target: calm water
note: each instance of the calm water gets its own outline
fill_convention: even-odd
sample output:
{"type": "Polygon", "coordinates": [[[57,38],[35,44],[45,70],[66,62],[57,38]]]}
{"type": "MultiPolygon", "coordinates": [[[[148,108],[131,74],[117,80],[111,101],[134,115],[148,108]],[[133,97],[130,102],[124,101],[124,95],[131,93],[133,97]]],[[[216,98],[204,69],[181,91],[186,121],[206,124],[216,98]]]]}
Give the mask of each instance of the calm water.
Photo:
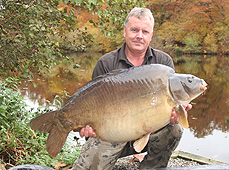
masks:
{"type": "MultiPolygon", "coordinates": [[[[208,56],[186,55],[186,56],[173,57],[175,64],[176,72],[183,73],[190,73],[202,78],[208,83],[208,89],[204,95],[199,97],[193,101],[193,107],[189,112],[189,118],[190,128],[186,129],[177,150],[181,150],[222,161],[229,163],[229,155],[228,151],[229,147],[229,71],[229,58],[225,56],[208,56]]],[[[81,67],[74,69],[70,66],[60,65],[54,68],[51,74],[40,76],[35,76],[33,81],[25,81],[19,89],[29,105],[31,107],[35,108],[41,105],[45,104],[45,100],[53,101],[54,97],[58,92],[67,91],[71,95],[81,86],[91,79],[91,76],[93,68],[101,54],[89,53],[84,54],[72,55],[69,56],[76,58],[78,63],[81,67]],[[33,83],[37,84],[36,88],[32,85],[33,83]]]]}

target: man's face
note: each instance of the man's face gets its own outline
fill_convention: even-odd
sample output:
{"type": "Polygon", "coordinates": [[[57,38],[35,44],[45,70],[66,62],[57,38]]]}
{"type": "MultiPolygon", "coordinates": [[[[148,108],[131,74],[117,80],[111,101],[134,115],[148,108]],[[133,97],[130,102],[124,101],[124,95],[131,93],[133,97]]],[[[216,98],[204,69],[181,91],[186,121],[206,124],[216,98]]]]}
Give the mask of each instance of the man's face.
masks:
{"type": "Polygon", "coordinates": [[[127,48],[133,52],[145,52],[148,47],[150,42],[152,38],[153,32],[153,27],[152,23],[148,17],[146,18],[142,18],[140,19],[134,16],[132,16],[129,21],[127,26],[124,26],[124,35],[127,46],[127,48]]]}

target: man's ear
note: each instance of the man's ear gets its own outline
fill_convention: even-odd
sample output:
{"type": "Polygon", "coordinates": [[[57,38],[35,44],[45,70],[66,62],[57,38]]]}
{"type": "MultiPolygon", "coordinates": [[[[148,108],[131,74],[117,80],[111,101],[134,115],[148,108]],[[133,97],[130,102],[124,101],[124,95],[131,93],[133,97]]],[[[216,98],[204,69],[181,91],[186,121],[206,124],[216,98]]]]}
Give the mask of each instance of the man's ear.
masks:
{"type": "Polygon", "coordinates": [[[123,34],[124,38],[126,34],[126,26],[124,26],[123,31],[124,29],[123,34]]]}

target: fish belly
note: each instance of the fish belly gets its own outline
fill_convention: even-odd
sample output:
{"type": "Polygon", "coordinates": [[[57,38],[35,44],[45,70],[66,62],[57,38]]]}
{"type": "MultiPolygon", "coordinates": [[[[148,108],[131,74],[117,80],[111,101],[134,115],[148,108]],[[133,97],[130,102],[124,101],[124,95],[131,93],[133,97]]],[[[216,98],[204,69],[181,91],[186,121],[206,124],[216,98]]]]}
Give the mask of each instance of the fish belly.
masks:
{"type": "Polygon", "coordinates": [[[95,124],[96,132],[99,138],[102,140],[110,142],[125,142],[137,139],[141,137],[146,134],[154,132],[158,130],[166,125],[170,122],[170,118],[172,110],[172,106],[168,104],[166,96],[158,96],[156,101],[155,97],[150,96],[146,96],[139,98],[133,99],[130,101],[123,102],[117,106],[108,106],[102,110],[98,111],[105,113],[100,117],[94,118],[98,120],[95,124]]]}

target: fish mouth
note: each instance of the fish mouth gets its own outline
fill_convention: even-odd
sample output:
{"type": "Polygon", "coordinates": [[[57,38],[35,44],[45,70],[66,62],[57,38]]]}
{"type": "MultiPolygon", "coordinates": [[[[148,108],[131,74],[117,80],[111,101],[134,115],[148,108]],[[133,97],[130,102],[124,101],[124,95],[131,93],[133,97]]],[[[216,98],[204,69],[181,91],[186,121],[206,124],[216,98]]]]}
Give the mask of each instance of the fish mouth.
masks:
{"type": "Polygon", "coordinates": [[[207,89],[207,85],[208,85],[203,79],[200,86],[200,90],[205,91],[207,89]]]}

